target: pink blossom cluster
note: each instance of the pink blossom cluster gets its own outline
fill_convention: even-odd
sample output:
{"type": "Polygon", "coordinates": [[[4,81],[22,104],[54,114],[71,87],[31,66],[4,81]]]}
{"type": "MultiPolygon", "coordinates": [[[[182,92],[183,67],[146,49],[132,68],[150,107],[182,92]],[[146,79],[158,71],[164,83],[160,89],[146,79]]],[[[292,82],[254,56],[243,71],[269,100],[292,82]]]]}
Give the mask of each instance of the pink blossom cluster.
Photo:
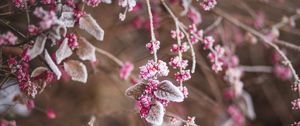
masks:
{"type": "Polygon", "coordinates": [[[190,78],[191,80],[191,75],[190,70],[183,70],[175,73],[175,77],[176,81],[180,82],[189,80],[190,78]]]}
{"type": "Polygon", "coordinates": [[[12,45],[16,44],[18,38],[11,32],[9,30],[7,33],[0,35],[0,46],[5,45],[12,45]]]}
{"type": "Polygon", "coordinates": [[[24,5],[24,0],[14,0],[12,1],[15,7],[18,8],[22,8],[26,5],[24,5]]]}
{"type": "Polygon", "coordinates": [[[300,126],[300,122],[293,122],[295,123],[291,124],[291,126],[300,126]]]}
{"type": "Polygon", "coordinates": [[[83,2],[84,2],[89,6],[95,7],[99,5],[100,2],[101,4],[101,0],[83,0],[83,2]]]}
{"type": "Polygon", "coordinates": [[[242,113],[239,109],[239,108],[233,105],[232,105],[228,107],[227,111],[232,118],[234,122],[235,126],[244,126],[245,120],[245,119],[242,113]]]}
{"type": "Polygon", "coordinates": [[[161,60],[160,59],[157,63],[155,62],[153,61],[155,60],[149,60],[147,64],[143,66],[140,67],[140,77],[145,80],[147,80],[151,78],[157,78],[157,76],[167,76],[169,72],[169,70],[165,62],[161,60]]]}
{"type": "Polygon", "coordinates": [[[37,7],[33,13],[34,15],[40,19],[42,20],[39,23],[39,27],[44,30],[47,29],[48,29],[53,25],[57,24],[57,20],[58,20],[55,12],[51,10],[49,11],[44,10],[42,7],[38,7],[38,9],[37,7]]]}
{"type": "Polygon", "coordinates": [[[55,4],[57,2],[54,0],[41,0],[40,2],[43,4],[55,4]]]}
{"type": "Polygon", "coordinates": [[[300,98],[299,98],[297,99],[296,99],[291,102],[292,106],[292,109],[298,109],[296,110],[300,109],[300,98]]]}
{"type": "Polygon", "coordinates": [[[151,41],[151,42],[150,42],[146,44],[146,47],[149,49],[151,54],[153,54],[154,53],[154,48],[157,50],[160,48],[160,41],[154,41],[154,42],[151,41]],[[155,45],[153,46],[153,45],[155,45]],[[153,48],[153,47],[155,47],[153,48]]]}
{"type": "Polygon", "coordinates": [[[212,69],[216,72],[222,71],[223,68],[222,67],[224,64],[222,59],[224,55],[225,51],[225,49],[219,45],[215,45],[215,39],[211,36],[205,36],[204,38],[203,31],[204,30],[198,30],[195,24],[189,26],[189,33],[191,34],[191,38],[190,38],[192,43],[194,44],[200,41],[202,41],[203,45],[204,45],[203,48],[206,49],[210,50],[208,57],[213,65],[212,64],[212,69]]]}
{"type": "Polygon", "coordinates": [[[216,6],[217,2],[217,0],[202,0],[204,1],[200,2],[200,6],[206,11],[208,11],[212,9],[216,6]]]}
{"type": "Polygon", "coordinates": [[[190,36],[191,43],[194,44],[198,43],[199,41],[203,41],[204,34],[202,29],[198,30],[195,24],[191,24],[193,25],[189,25],[189,29],[188,30],[191,35],[190,36]]]}
{"type": "Polygon", "coordinates": [[[12,120],[14,121],[10,121],[2,119],[0,121],[0,126],[17,126],[16,121],[12,120]]]}
{"type": "Polygon", "coordinates": [[[121,69],[120,68],[119,76],[122,78],[120,79],[127,80],[134,68],[134,65],[133,64],[129,62],[125,62],[121,69]]]}
{"type": "Polygon", "coordinates": [[[187,52],[190,48],[187,42],[183,42],[183,43],[180,44],[182,45],[174,44],[172,45],[171,52],[174,53],[179,53],[179,51],[183,53],[183,52],[187,52]]]}
{"type": "Polygon", "coordinates": [[[280,79],[283,80],[287,80],[292,78],[292,72],[289,67],[284,65],[281,63],[282,59],[280,55],[276,52],[274,52],[272,56],[272,62],[274,65],[273,70],[274,74],[280,79]]]}
{"type": "Polygon", "coordinates": [[[78,48],[79,44],[78,43],[77,36],[75,34],[71,33],[67,33],[66,36],[67,39],[68,37],[68,46],[73,50],[77,48],[78,48]]]}
{"type": "Polygon", "coordinates": [[[182,53],[187,52],[190,48],[190,46],[186,43],[188,42],[182,42],[181,44],[181,41],[184,41],[185,36],[183,32],[178,30],[179,31],[173,30],[171,30],[171,36],[172,38],[177,40],[177,44],[173,44],[171,50],[169,50],[173,53],[179,54],[176,56],[171,58],[169,62],[169,65],[175,69],[179,69],[179,71],[174,74],[175,76],[176,81],[180,82],[182,84],[183,81],[186,81],[190,79],[191,77],[190,70],[186,69],[188,65],[188,60],[184,60],[182,56],[182,53]]]}
{"type": "Polygon", "coordinates": [[[173,59],[172,57],[169,63],[169,65],[173,67],[173,69],[180,68],[185,69],[188,65],[188,60],[181,60],[181,62],[179,56],[175,56],[173,59]]]}

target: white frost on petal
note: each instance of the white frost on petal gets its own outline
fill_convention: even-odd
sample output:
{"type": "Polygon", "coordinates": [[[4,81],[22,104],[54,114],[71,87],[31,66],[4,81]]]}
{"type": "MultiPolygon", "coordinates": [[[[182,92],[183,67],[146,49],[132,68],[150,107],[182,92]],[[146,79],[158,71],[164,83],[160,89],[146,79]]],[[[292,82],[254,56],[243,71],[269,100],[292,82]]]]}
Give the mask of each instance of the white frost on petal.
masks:
{"type": "Polygon", "coordinates": [[[81,60],[85,60],[96,61],[96,53],[95,55],[96,50],[94,46],[84,38],[82,37],[80,37],[79,42],[78,40],[79,46],[76,52],[76,53],[81,60]]]}
{"type": "Polygon", "coordinates": [[[56,60],[57,64],[60,64],[63,60],[72,55],[72,51],[70,47],[68,45],[68,38],[65,38],[62,43],[58,49],[55,53],[56,57],[56,60]]]}
{"type": "Polygon", "coordinates": [[[44,49],[47,38],[45,35],[40,35],[36,38],[34,46],[28,50],[27,55],[29,55],[29,60],[32,60],[33,59],[42,53],[44,49]]]}
{"type": "Polygon", "coordinates": [[[84,30],[96,38],[97,40],[102,41],[103,41],[104,37],[104,31],[98,24],[94,18],[89,14],[88,14],[84,16],[79,19],[79,28],[83,29],[84,30]]]}
{"type": "Polygon", "coordinates": [[[165,112],[165,110],[163,106],[160,102],[156,101],[155,104],[152,105],[150,110],[149,111],[147,118],[146,116],[146,121],[155,125],[161,125],[163,123],[163,119],[165,112]]]}
{"type": "Polygon", "coordinates": [[[161,99],[168,100],[176,102],[182,102],[184,100],[184,96],[182,92],[180,91],[178,87],[177,87],[171,82],[167,80],[165,80],[161,82],[158,86],[156,91],[154,91],[154,95],[157,97],[161,99]]]}
{"type": "Polygon", "coordinates": [[[88,82],[87,81],[88,75],[86,67],[84,64],[78,61],[74,60],[72,60],[64,62],[64,66],[65,70],[71,78],[72,80],[77,81],[84,83],[88,82]]]}
{"type": "Polygon", "coordinates": [[[45,60],[49,66],[50,68],[55,74],[57,78],[57,80],[59,80],[62,74],[61,72],[52,59],[47,50],[45,50],[45,58],[44,56],[45,60]]]}
{"type": "Polygon", "coordinates": [[[75,23],[74,16],[74,12],[62,12],[61,16],[59,20],[63,25],[69,28],[72,27],[74,27],[75,23]]]}

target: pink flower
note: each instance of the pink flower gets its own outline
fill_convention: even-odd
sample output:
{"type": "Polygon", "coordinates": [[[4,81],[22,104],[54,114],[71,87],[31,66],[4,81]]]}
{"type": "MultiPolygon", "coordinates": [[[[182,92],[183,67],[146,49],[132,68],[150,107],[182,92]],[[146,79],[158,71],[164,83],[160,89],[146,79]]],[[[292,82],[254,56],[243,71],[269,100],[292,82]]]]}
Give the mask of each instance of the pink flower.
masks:
{"type": "Polygon", "coordinates": [[[215,40],[212,36],[208,36],[206,37],[205,37],[203,42],[204,44],[204,49],[212,48],[215,42],[215,40]]]}
{"type": "Polygon", "coordinates": [[[204,1],[200,2],[200,6],[206,11],[208,11],[212,9],[216,6],[217,2],[216,0],[202,0],[204,1]]]}
{"type": "Polygon", "coordinates": [[[41,0],[40,2],[43,4],[55,4],[55,0],[41,0]]]}
{"type": "Polygon", "coordinates": [[[169,65],[173,67],[173,69],[180,68],[185,69],[188,65],[188,60],[181,60],[181,62],[179,56],[177,56],[173,58],[172,57],[169,63],[169,65]]]}
{"type": "Polygon", "coordinates": [[[223,94],[224,97],[230,100],[234,99],[235,97],[235,93],[234,89],[230,88],[229,88],[225,89],[225,90],[223,94]]]}
{"type": "Polygon", "coordinates": [[[279,79],[283,80],[287,80],[292,78],[292,73],[289,67],[284,66],[279,64],[278,64],[274,66],[274,73],[279,79]]]}
{"type": "Polygon", "coordinates": [[[175,73],[175,77],[176,81],[180,82],[181,81],[186,81],[190,79],[191,78],[190,71],[191,70],[182,70],[184,71],[175,73]]]}
{"type": "Polygon", "coordinates": [[[7,61],[8,64],[10,68],[15,67],[13,66],[17,65],[17,62],[15,58],[9,58],[7,61]]]}
{"type": "Polygon", "coordinates": [[[197,24],[201,23],[202,19],[201,20],[201,15],[200,14],[195,8],[191,7],[188,12],[187,15],[187,16],[191,21],[193,24],[197,24]]]}
{"type": "Polygon", "coordinates": [[[52,109],[47,109],[46,112],[46,114],[49,119],[53,119],[56,118],[56,114],[54,110],[52,109]]]}
{"type": "Polygon", "coordinates": [[[258,29],[263,27],[265,22],[265,17],[266,17],[264,12],[262,11],[258,11],[256,15],[256,17],[254,23],[255,28],[257,28],[258,29]]]}
{"type": "Polygon", "coordinates": [[[156,41],[154,42],[153,43],[151,42],[147,43],[146,46],[150,51],[151,55],[152,54],[154,53],[153,44],[154,43],[154,46],[157,51],[160,47],[160,41],[156,41]]]}
{"type": "Polygon", "coordinates": [[[292,104],[292,109],[300,109],[300,99],[299,98],[294,100],[290,103],[292,104]]]}
{"type": "Polygon", "coordinates": [[[126,62],[122,67],[120,70],[119,74],[121,79],[126,80],[127,80],[131,73],[134,68],[134,65],[132,63],[128,62],[126,62]]]}
{"type": "MultiPolygon", "coordinates": [[[[34,101],[30,99],[31,100],[28,100],[26,105],[29,110],[32,110],[35,106],[35,105],[34,101]]],[[[1,125],[0,124],[0,126],[1,126],[1,125]]]]}
{"type": "Polygon", "coordinates": [[[38,7],[38,9],[37,7],[33,13],[36,17],[40,18],[42,20],[39,22],[39,26],[42,27],[40,28],[44,30],[49,28],[53,25],[56,24],[58,19],[57,20],[56,13],[53,11],[47,11],[42,8],[43,7],[38,7]]]}
{"type": "Polygon", "coordinates": [[[37,26],[33,25],[29,25],[27,30],[31,35],[35,35],[39,32],[39,28],[37,26]]]}
{"type": "Polygon", "coordinates": [[[24,1],[22,0],[13,0],[13,3],[16,8],[23,8],[24,6],[24,1]]]}
{"type": "Polygon", "coordinates": [[[72,33],[68,33],[67,35],[66,33],[66,38],[68,38],[68,45],[71,49],[75,50],[74,49],[78,48],[79,44],[78,43],[77,36],[76,35],[72,33]]]}
{"type": "Polygon", "coordinates": [[[236,106],[232,105],[228,107],[227,111],[230,115],[232,118],[234,122],[235,126],[243,126],[245,122],[245,119],[242,113],[236,106]]]}
{"type": "Polygon", "coordinates": [[[0,46],[3,45],[12,45],[16,44],[18,38],[11,32],[9,31],[5,34],[0,35],[0,46]]]}
{"type": "Polygon", "coordinates": [[[140,76],[141,78],[146,80],[150,78],[156,78],[158,76],[167,76],[169,72],[168,68],[165,62],[164,62],[160,60],[156,63],[152,60],[149,60],[147,64],[143,66],[140,67],[140,76]]]}
{"type": "Polygon", "coordinates": [[[143,6],[141,2],[136,2],[136,6],[134,8],[133,6],[132,12],[137,12],[143,8],[143,6]]]}
{"type": "Polygon", "coordinates": [[[291,124],[291,126],[300,126],[300,122],[293,122],[295,123],[291,124]]]}

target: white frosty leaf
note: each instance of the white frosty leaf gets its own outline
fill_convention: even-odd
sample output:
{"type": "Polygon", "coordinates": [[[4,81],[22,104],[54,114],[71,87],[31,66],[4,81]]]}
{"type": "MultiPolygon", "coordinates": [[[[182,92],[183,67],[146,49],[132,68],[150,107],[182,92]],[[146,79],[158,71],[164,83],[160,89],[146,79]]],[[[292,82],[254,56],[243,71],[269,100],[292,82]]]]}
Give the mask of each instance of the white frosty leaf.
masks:
{"type": "Polygon", "coordinates": [[[69,27],[74,27],[75,23],[74,16],[74,12],[62,12],[60,19],[59,19],[64,26],[69,27]]]}
{"type": "Polygon", "coordinates": [[[192,0],[182,0],[182,5],[180,6],[182,6],[184,10],[179,14],[182,16],[183,16],[187,14],[189,9],[192,2],[192,0]]]}
{"type": "Polygon", "coordinates": [[[248,118],[253,120],[254,118],[255,120],[256,115],[254,109],[252,99],[250,95],[246,91],[242,91],[242,92],[238,100],[238,104],[242,111],[248,118]]]}
{"type": "Polygon", "coordinates": [[[65,38],[62,43],[58,49],[55,54],[56,56],[56,60],[57,64],[59,64],[66,58],[72,55],[72,51],[70,47],[68,45],[68,38],[65,38]]]}
{"type": "Polygon", "coordinates": [[[16,115],[27,116],[30,112],[26,106],[26,105],[21,103],[17,101],[15,101],[15,97],[17,96],[21,96],[22,94],[22,93],[18,84],[17,80],[13,79],[9,79],[3,83],[2,88],[0,91],[0,113],[8,113],[14,115],[16,115]]]}
{"type": "Polygon", "coordinates": [[[36,77],[48,70],[48,68],[44,67],[38,67],[34,69],[31,74],[31,77],[36,77]]]}
{"type": "Polygon", "coordinates": [[[161,99],[173,101],[178,102],[182,102],[184,100],[184,96],[182,92],[180,91],[178,87],[177,87],[171,82],[167,80],[165,80],[161,82],[158,86],[156,91],[154,91],[155,96],[161,99]]]}
{"type": "Polygon", "coordinates": [[[44,56],[46,63],[47,61],[47,63],[52,71],[54,72],[57,78],[57,80],[59,80],[62,74],[58,67],[56,65],[47,51],[46,49],[45,51],[45,58],[44,56]]]}
{"type": "Polygon", "coordinates": [[[88,76],[86,66],[82,63],[78,61],[74,60],[72,60],[64,62],[64,66],[65,70],[68,74],[69,75],[70,75],[72,80],[81,82],[85,83],[87,82],[87,78],[88,76]]]}
{"type": "Polygon", "coordinates": [[[81,37],[80,38],[79,42],[78,40],[79,46],[76,52],[76,53],[79,57],[81,60],[85,60],[96,61],[96,57],[95,52],[96,50],[94,46],[88,42],[85,38],[81,37]]]}
{"type": "Polygon", "coordinates": [[[112,0],[102,0],[100,1],[108,4],[111,4],[112,2],[112,0]]]}
{"type": "Polygon", "coordinates": [[[94,18],[89,14],[88,14],[84,16],[79,19],[79,28],[83,29],[84,30],[96,38],[97,40],[102,41],[104,37],[104,31],[98,24],[94,18]]]}
{"type": "Polygon", "coordinates": [[[125,92],[126,95],[135,99],[138,100],[138,99],[143,93],[147,85],[142,83],[137,83],[139,84],[136,84],[128,88],[125,92]]]}
{"type": "Polygon", "coordinates": [[[155,104],[152,105],[150,109],[147,118],[146,116],[146,121],[147,121],[155,125],[161,125],[163,122],[163,117],[165,113],[165,111],[163,105],[159,102],[156,101],[155,104]]]}
{"type": "Polygon", "coordinates": [[[34,46],[28,50],[27,55],[29,55],[30,58],[28,59],[31,60],[42,53],[44,49],[45,45],[47,39],[45,35],[40,35],[36,38],[34,46]]]}

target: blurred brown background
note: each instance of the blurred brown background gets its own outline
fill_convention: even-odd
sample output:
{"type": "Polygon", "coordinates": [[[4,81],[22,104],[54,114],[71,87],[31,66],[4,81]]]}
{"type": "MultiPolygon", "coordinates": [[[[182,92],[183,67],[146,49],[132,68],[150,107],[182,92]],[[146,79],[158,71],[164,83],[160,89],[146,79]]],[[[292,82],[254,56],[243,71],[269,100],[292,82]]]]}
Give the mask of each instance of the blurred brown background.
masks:
{"type": "MultiPolygon", "coordinates": [[[[84,84],[72,82],[57,81],[53,85],[36,98],[36,106],[42,108],[52,108],[56,111],[57,117],[51,120],[46,118],[44,114],[38,110],[33,110],[32,114],[28,117],[18,117],[17,124],[21,126],[86,126],[92,115],[96,115],[96,121],[95,126],[133,126],[150,125],[140,118],[137,112],[134,108],[135,104],[133,100],[125,96],[124,91],[131,83],[121,80],[118,76],[119,67],[113,62],[101,55],[97,55],[99,62],[98,69],[94,72],[88,63],[90,73],[88,83],[84,84]]],[[[210,65],[206,58],[207,53],[197,44],[195,47],[197,59],[197,63],[196,72],[190,80],[186,84],[189,89],[190,95],[183,103],[176,103],[168,105],[168,109],[173,112],[184,118],[188,116],[195,116],[197,124],[204,126],[214,126],[223,115],[221,114],[228,102],[221,97],[214,96],[221,96],[223,91],[228,85],[221,77],[220,74],[216,74],[210,69],[210,65]],[[207,98],[208,97],[214,101],[210,102],[207,98]],[[218,92],[211,91],[216,89],[218,92]]],[[[134,63],[135,67],[133,74],[138,74],[138,66],[145,64],[148,59],[152,58],[145,46],[149,39],[149,33],[144,29],[138,30],[131,26],[133,18],[137,15],[142,15],[147,18],[146,11],[128,15],[127,19],[122,23],[118,18],[119,12],[123,12],[115,0],[112,5],[102,4],[95,8],[86,8],[103,28],[106,32],[104,42],[98,42],[93,37],[88,37],[93,44],[111,53],[124,61],[129,61],[134,63]]],[[[276,78],[273,74],[253,73],[246,73],[242,79],[245,85],[245,90],[251,94],[254,102],[254,107],[257,117],[254,121],[247,120],[247,125],[252,126],[278,126],[289,125],[295,120],[300,120],[300,112],[291,110],[290,101],[299,97],[290,91],[290,86],[293,81],[282,81],[276,78]]],[[[300,7],[300,0],[285,0],[283,4],[275,0],[270,0],[270,4],[257,0],[219,0],[217,6],[241,21],[250,24],[254,20],[245,10],[240,2],[244,3],[255,11],[264,11],[266,15],[266,28],[275,23],[281,20],[282,16],[295,14],[295,9],[300,7]]],[[[271,54],[272,50],[259,42],[256,44],[250,44],[244,41],[237,46],[236,54],[239,56],[241,65],[264,65],[271,66],[271,54]]],[[[161,43],[161,47],[158,53],[160,59],[167,60],[172,56],[169,51],[171,46],[174,42],[170,37],[169,31],[174,28],[173,22],[161,5],[156,7],[161,8],[159,13],[161,17],[161,25],[157,30],[158,38],[161,43]]],[[[300,22],[298,21],[297,28],[292,29],[287,26],[280,30],[280,38],[298,45],[300,36],[299,26],[300,22]]],[[[218,18],[211,12],[202,12],[203,22],[199,27],[205,28],[218,18]]],[[[300,59],[299,52],[287,49],[287,54],[298,72],[300,72],[299,59],[300,59]]],[[[227,33],[234,37],[232,29],[233,25],[224,20],[220,27],[224,28],[227,33]]],[[[219,41],[219,43],[229,43],[234,42],[231,37],[226,41],[219,41]]],[[[179,13],[180,7],[172,6],[172,9],[179,13]]],[[[181,18],[184,22],[189,23],[185,18],[181,18]]],[[[86,33],[82,32],[83,36],[88,36],[86,33]]],[[[190,59],[189,55],[185,56],[190,59]]]]}

